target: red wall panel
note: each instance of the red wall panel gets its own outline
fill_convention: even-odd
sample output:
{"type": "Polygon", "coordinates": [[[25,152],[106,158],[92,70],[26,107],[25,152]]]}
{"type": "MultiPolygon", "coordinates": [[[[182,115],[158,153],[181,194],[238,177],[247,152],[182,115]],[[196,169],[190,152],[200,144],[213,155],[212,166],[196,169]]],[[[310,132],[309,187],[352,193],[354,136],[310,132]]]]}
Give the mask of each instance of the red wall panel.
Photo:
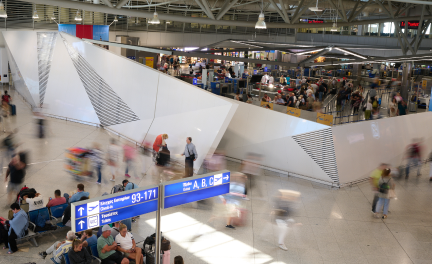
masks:
{"type": "Polygon", "coordinates": [[[93,39],[93,26],[91,25],[76,25],[76,37],[81,38],[93,39]]]}

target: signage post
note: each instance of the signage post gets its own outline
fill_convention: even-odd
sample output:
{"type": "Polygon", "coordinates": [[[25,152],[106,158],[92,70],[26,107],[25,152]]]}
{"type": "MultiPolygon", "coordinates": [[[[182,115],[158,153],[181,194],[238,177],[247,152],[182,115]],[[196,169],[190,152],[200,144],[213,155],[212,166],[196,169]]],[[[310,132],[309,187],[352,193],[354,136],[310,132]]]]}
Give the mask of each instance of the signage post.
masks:
{"type": "Polygon", "coordinates": [[[71,225],[72,231],[77,232],[83,231],[137,216],[140,215],[152,212],[157,211],[158,207],[159,186],[154,185],[109,195],[105,196],[72,203],[71,206],[71,225]]]}

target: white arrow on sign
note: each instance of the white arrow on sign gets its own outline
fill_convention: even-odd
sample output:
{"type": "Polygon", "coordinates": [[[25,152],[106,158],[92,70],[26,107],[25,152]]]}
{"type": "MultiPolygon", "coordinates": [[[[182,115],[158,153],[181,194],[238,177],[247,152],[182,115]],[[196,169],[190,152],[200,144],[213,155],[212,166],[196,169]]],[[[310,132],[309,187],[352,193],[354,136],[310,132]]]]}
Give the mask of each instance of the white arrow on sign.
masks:
{"type": "Polygon", "coordinates": [[[224,177],[225,180],[229,180],[229,176],[225,176],[227,177],[224,177]]]}
{"type": "Polygon", "coordinates": [[[77,210],[80,212],[80,216],[82,216],[82,212],[84,209],[84,207],[81,207],[77,210]]]}
{"type": "Polygon", "coordinates": [[[85,221],[81,220],[79,223],[78,221],[78,225],[80,225],[80,228],[83,229],[83,224],[85,224],[85,221]]]}

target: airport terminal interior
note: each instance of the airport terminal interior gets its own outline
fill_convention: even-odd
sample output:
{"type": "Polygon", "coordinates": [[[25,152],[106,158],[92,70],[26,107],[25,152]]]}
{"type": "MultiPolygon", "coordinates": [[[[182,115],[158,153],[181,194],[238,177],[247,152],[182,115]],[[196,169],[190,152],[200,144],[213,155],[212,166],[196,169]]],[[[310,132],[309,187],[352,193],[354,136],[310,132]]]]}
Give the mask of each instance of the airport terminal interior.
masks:
{"type": "Polygon", "coordinates": [[[1,0],[0,5],[0,164],[4,181],[0,194],[0,264],[52,263],[57,264],[125,264],[254,263],[258,264],[355,263],[423,264],[432,263],[432,148],[432,71],[432,2],[408,0],[387,1],[381,0],[184,0],[74,0],[1,0]]]}

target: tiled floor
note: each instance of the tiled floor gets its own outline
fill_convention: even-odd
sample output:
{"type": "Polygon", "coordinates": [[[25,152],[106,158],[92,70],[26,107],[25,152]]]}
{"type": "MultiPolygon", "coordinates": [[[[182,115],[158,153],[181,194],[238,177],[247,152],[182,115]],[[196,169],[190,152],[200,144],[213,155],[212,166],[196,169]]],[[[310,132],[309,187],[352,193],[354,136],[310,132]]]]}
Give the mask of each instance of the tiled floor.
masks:
{"type": "MultiPolygon", "coordinates": [[[[242,201],[248,212],[246,225],[235,230],[226,229],[224,219],[216,220],[212,225],[206,221],[212,216],[212,210],[206,206],[191,204],[163,210],[162,215],[162,231],[172,242],[171,256],[182,255],[187,263],[339,263],[389,263],[393,264],[424,263],[432,263],[432,210],[430,204],[432,200],[432,187],[428,180],[429,164],[422,168],[423,176],[397,181],[397,190],[398,200],[391,200],[389,217],[385,220],[373,218],[370,211],[373,195],[367,182],[350,188],[334,189],[296,178],[289,178],[270,171],[265,171],[251,179],[254,187],[249,192],[250,201],[242,201]],[[289,250],[283,251],[277,247],[277,228],[270,223],[273,197],[278,189],[288,189],[301,192],[301,198],[294,216],[296,224],[291,227],[285,241],[289,250]]],[[[20,100],[16,98],[18,115],[12,119],[12,126],[19,129],[17,140],[22,143],[20,149],[30,150],[30,162],[34,163],[27,168],[26,186],[33,187],[45,197],[52,196],[55,189],[67,192],[74,190],[78,182],[64,171],[64,149],[74,146],[90,146],[95,140],[107,147],[110,136],[106,131],[90,126],[49,118],[49,130],[47,139],[41,140],[34,137],[35,125],[29,108],[20,100]]],[[[0,264],[6,263],[49,262],[41,259],[37,253],[65,236],[66,230],[57,232],[38,238],[39,247],[34,247],[29,242],[19,245],[22,251],[8,256],[5,249],[0,251],[0,264]]],[[[133,227],[133,231],[144,237],[154,233],[155,213],[143,215],[133,227]]],[[[109,170],[105,167],[103,171],[105,181],[101,186],[85,180],[86,189],[94,197],[100,196],[103,192],[109,192],[114,184],[108,181],[109,170]]],[[[142,186],[158,183],[159,179],[152,175],[139,176],[130,180],[142,186]]],[[[5,188],[0,188],[0,216],[7,216],[7,197],[5,188]]],[[[235,171],[239,169],[239,164],[227,162],[228,170],[235,171]]],[[[136,166],[139,172],[142,165],[137,160],[136,166]]],[[[116,183],[124,179],[119,176],[116,183]]]]}

